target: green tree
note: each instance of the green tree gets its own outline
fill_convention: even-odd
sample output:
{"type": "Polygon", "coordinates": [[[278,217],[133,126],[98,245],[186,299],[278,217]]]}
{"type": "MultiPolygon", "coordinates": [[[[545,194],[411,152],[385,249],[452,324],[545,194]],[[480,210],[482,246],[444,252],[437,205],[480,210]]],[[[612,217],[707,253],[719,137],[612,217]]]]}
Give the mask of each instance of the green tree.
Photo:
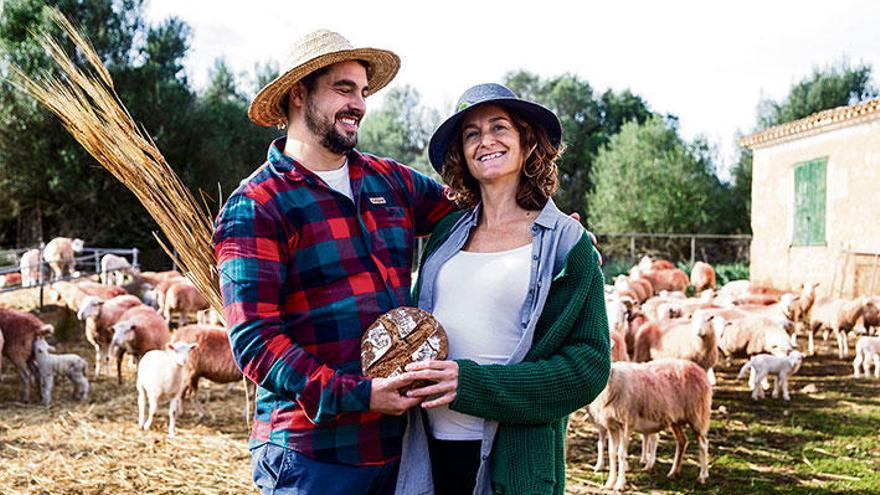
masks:
{"type": "Polygon", "coordinates": [[[439,111],[421,104],[421,96],[417,89],[407,85],[390,88],[384,98],[382,107],[377,110],[368,111],[359,133],[359,148],[370,153],[391,158],[429,175],[437,177],[428,159],[427,150],[429,140],[440,120],[439,111]]]}
{"type": "Polygon", "coordinates": [[[766,99],[759,102],[757,128],[762,129],[800,119],[820,111],[840,106],[849,105],[878,96],[878,88],[873,83],[871,65],[863,64],[853,67],[844,61],[824,68],[814,68],[812,73],[792,86],[787,96],[780,102],[766,99]]]}
{"type": "Polygon", "coordinates": [[[724,191],[711,164],[709,149],[701,140],[690,146],[682,140],[669,122],[655,116],[643,124],[632,122],[624,124],[621,129],[597,155],[591,176],[596,187],[591,204],[593,211],[591,226],[600,232],[647,232],[664,233],[715,232],[717,227],[718,207],[714,201],[724,191]]]}
{"type": "Polygon", "coordinates": [[[537,102],[554,111],[561,121],[565,151],[558,163],[560,188],[554,198],[562,211],[579,211],[583,214],[592,209],[590,205],[590,195],[593,190],[591,171],[597,151],[628,122],[643,122],[653,115],[644,101],[627,90],[617,93],[609,89],[600,96],[596,95],[591,85],[574,74],[566,74],[546,79],[528,71],[520,70],[506,74],[504,83],[522,98],[537,102]]]}

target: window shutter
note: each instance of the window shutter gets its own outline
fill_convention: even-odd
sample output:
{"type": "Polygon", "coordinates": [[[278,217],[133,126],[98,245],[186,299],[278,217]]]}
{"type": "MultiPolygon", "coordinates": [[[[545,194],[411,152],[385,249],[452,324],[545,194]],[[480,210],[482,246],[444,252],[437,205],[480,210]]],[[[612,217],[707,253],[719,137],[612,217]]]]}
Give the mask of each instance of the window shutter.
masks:
{"type": "Polygon", "coordinates": [[[798,164],[794,170],[795,186],[794,228],[792,245],[821,245],[825,243],[826,189],[826,169],[827,157],[798,164]]]}

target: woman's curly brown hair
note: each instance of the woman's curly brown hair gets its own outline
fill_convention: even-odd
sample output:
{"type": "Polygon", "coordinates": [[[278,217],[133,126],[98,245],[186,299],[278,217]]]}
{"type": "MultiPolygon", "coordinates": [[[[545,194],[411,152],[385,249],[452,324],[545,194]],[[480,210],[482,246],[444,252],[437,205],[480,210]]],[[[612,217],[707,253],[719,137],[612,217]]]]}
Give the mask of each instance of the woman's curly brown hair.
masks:
{"type": "MultiPolygon", "coordinates": [[[[547,200],[558,189],[558,172],[556,161],[562,153],[563,148],[553,146],[545,129],[539,126],[533,126],[513,111],[500,105],[509,114],[513,123],[520,135],[520,143],[522,150],[527,151],[516,196],[518,206],[528,210],[538,210],[543,208],[547,200]]],[[[461,131],[455,131],[449,149],[443,163],[441,175],[445,182],[452,190],[451,199],[464,208],[473,208],[481,199],[479,184],[469,171],[464,158],[461,131]]]]}

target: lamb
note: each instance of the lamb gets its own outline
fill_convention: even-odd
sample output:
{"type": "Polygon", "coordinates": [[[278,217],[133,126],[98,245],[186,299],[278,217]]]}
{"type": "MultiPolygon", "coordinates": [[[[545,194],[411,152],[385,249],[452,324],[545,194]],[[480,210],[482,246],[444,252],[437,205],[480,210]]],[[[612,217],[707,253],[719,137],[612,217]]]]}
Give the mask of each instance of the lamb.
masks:
{"type": "Polygon", "coordinates": [[[22,392],[21,396],[23,402],[30,402],[30,387],[32,376],[29,364],[33,355],[33,342],[37,337],[52,335],[54,331],[54,326],[44,323],[32,314],[17,310],[5,308],[0,308],[0,324],[5,342],[1,353],[17,368],[21,382],[22,392]]]}
{"type": "Polygon", "coordinates": [[[38,249],[30,249],[22,254],[19,264],[23,287],[29,287],[39,284],[40,280],[40,265],[41,261],[40,252],[38,249]]]}
{"type": "MultiPolygon", "coordinates": [[[[675,456],[668,477],[674,477],[680,470],[682,457],[687,444],[683,426],[688,425],[694,433],[700,449],[700,473],[697,479],[702,484],[708,479],[708,432],[711,408],[711,390],[706,372],[696,364],[689,361],[676,359],[664,359],[645,363],[613,362],[607,387],[589,406],[589,414],[596,423],[607,430],[609,437],[609,478],[605,486],[619,491],[625,487],[626,460],[629,432],[634,431],[649,435],[671,428],[676,441],[675,456]]],[[[646,468],[652,467],[654,460],[650,452],[654,446],[649,444],[642,448],[648,451],[646,468]]]]}
{"type": "Polygon", "coordinates": [[[645,362],[662,358],[675,358],[688,360],[697,364],[707,372],[710,384],[715,385],[714,367],[717,363],[719,353],[717,343],[716,333],[713,325],[713,316],[702,314],[697,316],[692,320],[676,320],[660,323],[649,323],[642,326],[635,338],[634,362],[645,362]]]}
{"type": "Polygon", "coordinates": [[[187,314],[192,313],[209,308],[209,303],[195,286],[187,278],[170,286],[165,294],[163,312],[166,323],[170,325],[172,317],[176,313],[178,317],[178,327],[185,326],[187,319],[187,314]]]}
{"type": "Polygon", "coordinates": [[[615,288],[619,291],[625,293],[630,293],[634,296],[633,299],[639,303],[643,302],[653,295],[652,291],[652,287],[649,282],[641,279],[632,279],[628,278],[624,275],[620,275],[615,278],[615,288]]]}
{"type": "Polygon", "coordinates": [[[713,267],[709,264],[698,260],[692,267],[690,277],[690,283],[694,288],[697,295],[708,289],[714,290],[716,286],[716,275],[713,267]]]}
{"type": "Polygon", "coordinates": [[[110,356],[109,349],[113,335],[113,327],[127,310],[142,305],[136,296],[128,295],[122,295],[103,301],[95,296],[88,296],[83,299],[81,307],[77,315],[78,319],[85,322],[85,335],[88,342],[94,346],[96,353],[94,377],[101,376],[102,364],[106,367],[106,374],[110,374],[110,356]]]}
{"type": "Polygon", "coordinates": [[[810,317],[810,326],[808,330],[809,344],[809,353],[814,354],[813,336],[820,329],[830,329],[837,339],[839,355],[841,359],[848,355],[848,348],[847,333],[854,328],[856,323],[862,315],[867,306],[875,305],[869,298],[861,298],[853,300],[824,298],[815,302],[810,317]]]}
{"type": "Polygon", "coordinates": [[[13,272],[4,275],[0,275],[0,288],[11,287],[17,285],[21,285],[22,281],[21,274],[13,272]]]}
{"type": "Polygon", "coordinates": [[[858,339],[855,349],[855,358],[853,362],[854,377],[860,378],[859,368],[863,366],[865,378],[870,378],[870,367],[872,362],[874,366],[874,377],[880,379],[880,337],[872,336],[863,336],[858,339]]]}
{"type": "Polygon", "coordinates": [[[89,295],[93,295],[105,300],[121,295],[127,294],[124,288],[113,286],[107,286],[88,280],[81,280],[76,283],[77,288],[89,295]]]}
{"type": "Polygon", "coordinates": [[[43,250],[43,258],[49,265],[53,272],[53,281],[63,280],[65,273],[74,273],[75,265],[74,253],[82,252],[85,243],[80,239],[72,239],[64,237],[56,237],[46,244],[43,250]]]}
{"type": "Polygon", "coordinates": [[[164,397],[170,397],[169,412],[169,424],[168,435],[173,438],[175,434],[175,414],[185,387],[185,367],[191,352],[198,345],[179,342],[173,345],[169,344],[162,350],[152,350],[146,353],[138,364],[136,387],[138,392],[138,425],[145,431],[149,430],[160,399],[164,397]],[[147,401],[149,405],[149,413],[146,415],[147,401]]]}
{"type": "Polygon", "coordinates": [[[170,333],[166,323],[152,308],[142,305],[128,309],[124,312],[117,323],[113,325],[114,334],[111,343],[111,352],[116,356],[117,382],[122,383],[121,365],[125,352],[133,355],[136,362],[150,350],[163,349],[170,339],[170,333]]]}
{"type": "Polygon", "coordinates": [[[760,354],[752,356],[750,360],[743,365],[739,372],[738,379],[743,379],[750,371],[755,375],[750,378],[749,385],[752,392],[752,400],[764,399],[764,390],[760,384],[771,374],[776,374],[772,396],[774,399],[778,398],[781,385],[783,400],[790,401],[788,385],[789,377],[795,374],[801,367],[804,357],[802,353],[795,350],[785,357],[768,354],[760,354]]]}
{"type": "Polygon", "coordinates": [[[793,349],[787,329],[791,327],[791,323],[786,320],[781,320],[755,315],[746,315],[731,319],[715,315],[715,329],[717,334],[719,351],[729,360],[732,356],[750,356],[762,353],[768,353],[780,356],[787,356],[793,349]]]}
{"type": "Polygon", "coordinates": [[[62,354],[58,355],[49,353],[55,351],[54,347],[49,345],[44,338],[38,337],[33,341],[34,364],[40,378],[42,403],[48,407],[51,403],[55,375],[63,375],[68,377],[74,385],[74,399],[86,401],[89,389],[89,383],[86,377],[87,363],[83,358],[75,354],[62,354]]]}
{"type": "Polygon", "coordinates": [[[184,382],[187,389],[187,393],[191,393],[200,416],[205,414],[204,408],[198,399],[198,383],[201,378],[205,378],[216,383],[232,383],[242,380],[242,373],[234,361],[228,336],[223,327],[207,325],[187,325],[176,330],[172,338],[172,343],[190,343],[195,346],[187,362],[184,382]]]}
{"type": "Polygon", "coordinates": [[[120,286],[124,284],[125,280],[125,275],[132,272],[133,268],[127,259],[123,257],[107,253],[101,259],[101,267],[100,280],[103,285],[113,285],[120,286]]]}

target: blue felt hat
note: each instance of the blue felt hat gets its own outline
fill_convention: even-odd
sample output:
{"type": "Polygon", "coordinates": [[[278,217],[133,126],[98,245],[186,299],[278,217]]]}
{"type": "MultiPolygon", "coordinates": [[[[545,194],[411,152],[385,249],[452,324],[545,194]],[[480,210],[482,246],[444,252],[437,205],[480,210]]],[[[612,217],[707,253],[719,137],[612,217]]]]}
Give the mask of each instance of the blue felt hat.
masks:
{"type": "Polygon", "coordinates": [[[520,98],[511,90],[503,85],[491,83],[474,86],[464,92],[456,106],[457,111],[440,125],[431,137],[429,145],[429,158],[436,171],[440,173],[454,135],[459,130],[462,118],[467,111],[478,105],[488,103],[497,104],[513,112],[531,124],[540,126],[545,129],[553,146],[559,147],[562,133],[560,121],[552,111],[541,105],[520,98]]]}

